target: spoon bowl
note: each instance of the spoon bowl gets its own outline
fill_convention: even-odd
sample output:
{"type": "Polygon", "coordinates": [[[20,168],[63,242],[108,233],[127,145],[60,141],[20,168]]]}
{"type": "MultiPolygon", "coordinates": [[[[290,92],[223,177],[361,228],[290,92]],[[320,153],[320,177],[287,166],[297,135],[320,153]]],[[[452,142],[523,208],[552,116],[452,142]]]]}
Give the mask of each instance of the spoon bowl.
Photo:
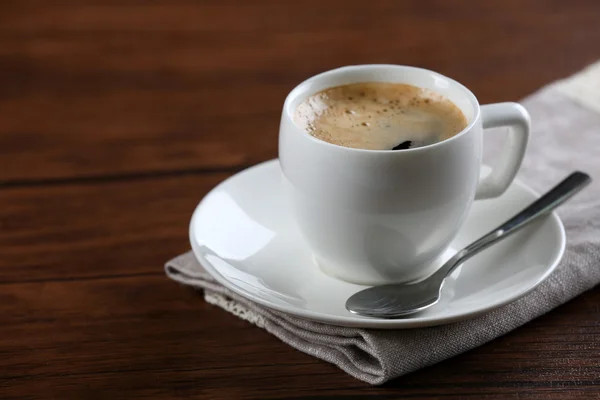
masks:
{"type": "Polygon", "coordinates": [[[377,286],[361,291],[349,298],[346,304],[347,309],[352,313],[365,316],[390,319],[395,318],[399,318],[417,313],[430,307],[436,304],[440,299],[444,281],[440,282],[434,280],[426,279],[422,281],[410,284],[405,284],[399,289],[397,284],[392,284],[377,286]]]}

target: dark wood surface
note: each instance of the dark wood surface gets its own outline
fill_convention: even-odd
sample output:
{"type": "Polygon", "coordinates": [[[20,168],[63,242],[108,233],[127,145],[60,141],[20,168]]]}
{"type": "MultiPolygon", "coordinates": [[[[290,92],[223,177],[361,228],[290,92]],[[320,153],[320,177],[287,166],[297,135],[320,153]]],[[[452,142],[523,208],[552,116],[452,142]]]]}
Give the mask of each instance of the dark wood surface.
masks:
{"type": "Polygon", "coordinates": [[[166,279],[161,268],[165,260],[188,249],[187,226],[194,205],[217,183],[244,167],[276,156],[278,122],[283,99],[292,86],[315,73],[350,63],[396,63],[430,67],[470,86],[482,102],[515,100],[600,58],[600,1],[543,0],[451,1],[380,1],[320,0],[296,1],[2,0],[0,10],[0,398],[94,399],[195,397],[220,399],[337,398],[578,399],[600,398],[600,290],[595,289],[519,329],[480,348],[374,388],[346,375],[335,367],[294,350],[262,330],[204,303],[197,294],[166,279]]]}

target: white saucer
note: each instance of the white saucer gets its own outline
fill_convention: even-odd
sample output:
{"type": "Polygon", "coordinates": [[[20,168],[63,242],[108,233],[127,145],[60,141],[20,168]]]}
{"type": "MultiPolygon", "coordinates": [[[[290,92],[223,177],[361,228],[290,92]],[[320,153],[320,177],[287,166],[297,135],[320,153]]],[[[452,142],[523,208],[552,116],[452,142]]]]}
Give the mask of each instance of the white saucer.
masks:
{"type": "MultiPolygon", "coordinates": [[[[557,266],[565,247],[565,235],[563,226],[556,213],[476,256],[461,267],[447,280],[441,302],[429,309],[407,319],[386,320],[362,317],[351,314],[344,307],[347,297],[366,287],[335,279],[323,273],[314,263],[309,249],[303,241],[288,210],[281,191],[280,168],[277,159],[247,169],[221,183],[204,198],[194,212],[190,226],[190,240],[195,255],[206,270],[220,283],[231,290],[262,305],[300,317],[331,324],[356,327],[392,329],[431,326],[470,318],[518,299],[544,281],[557,266]]],[[[475,202],[468,218],[448,252],[447,257],[510,217],[539,196],[520,182],[516,182],[500,198],[475,202]]]]}

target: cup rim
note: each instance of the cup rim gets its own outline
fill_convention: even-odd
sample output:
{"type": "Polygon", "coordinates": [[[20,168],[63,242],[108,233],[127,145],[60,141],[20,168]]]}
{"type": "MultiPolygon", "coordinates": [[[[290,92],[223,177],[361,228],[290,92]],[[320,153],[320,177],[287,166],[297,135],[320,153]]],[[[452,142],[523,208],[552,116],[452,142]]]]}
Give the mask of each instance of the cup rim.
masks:
{"type": "Polygon", "coordinates": [[[471,130],[480,118],[480,105],[478,100],[471,90],[459,82],[435,71],[424,68],[405,65],[391,64],[360,64],[339,67],[316,74],[306,79],[294,87],[285,98],[283,112],[286,118],[288,118],[301,134],[320,144],[336,148],[354,152],[403,154],[429,150],[433,148],[438,147],[456,140],[471,130]],[[291,104],[299,97],[305,94],[310,83],[324,76],[347,71],[365,69],[389,69],[387,68],[397,69],[414,70],[431,74],[447,81],[451,84],[459,88],[464,93],[474,109],[473,117],[464,129],[451,137],[435,143],[411,149],[391,150],[381,150],[352,148],[339,145],[324,141],[314,137],[303,129],[297,126],[293,120],[293,114],[295,110],[292,110],[291,104]]]}

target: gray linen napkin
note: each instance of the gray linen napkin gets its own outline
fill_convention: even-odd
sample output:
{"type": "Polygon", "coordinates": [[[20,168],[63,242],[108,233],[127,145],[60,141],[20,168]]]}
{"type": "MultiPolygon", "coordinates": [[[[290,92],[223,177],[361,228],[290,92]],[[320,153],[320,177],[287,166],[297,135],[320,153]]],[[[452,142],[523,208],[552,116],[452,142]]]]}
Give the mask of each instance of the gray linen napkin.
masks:
{"type": "MultiPolygon", "coordinates": [[[[600,283],[600,184],[594,183],[558,210],[567,230],[568,243],[564,258],[555,272],[542,284],[523,298],[480,317],[456,323],[434,327],[404,330],[376,330],[338,327],[301,319],[260,306],[235,294],[217,283],[198,263],[190,251],[168,262],[165,267],[168,278],[204,290],[204,299],[266,330],[294,348],[334,364],[352,376],[371,384],[381,384],[391,379],[454,356],[485,343],[510,331],[562,304],[600,283]]],[[[596,176],[600,170],[600,62],[571,78],[551,84],[525,99],[522,103],[531,113],[533,122],[533,134],[520,176],[522,180],[540,192],[548,189],[574,169],[580,169],[596,176]]],[[[486,156],[494,155],[498,135],[486,134],[486,156]]]]}

